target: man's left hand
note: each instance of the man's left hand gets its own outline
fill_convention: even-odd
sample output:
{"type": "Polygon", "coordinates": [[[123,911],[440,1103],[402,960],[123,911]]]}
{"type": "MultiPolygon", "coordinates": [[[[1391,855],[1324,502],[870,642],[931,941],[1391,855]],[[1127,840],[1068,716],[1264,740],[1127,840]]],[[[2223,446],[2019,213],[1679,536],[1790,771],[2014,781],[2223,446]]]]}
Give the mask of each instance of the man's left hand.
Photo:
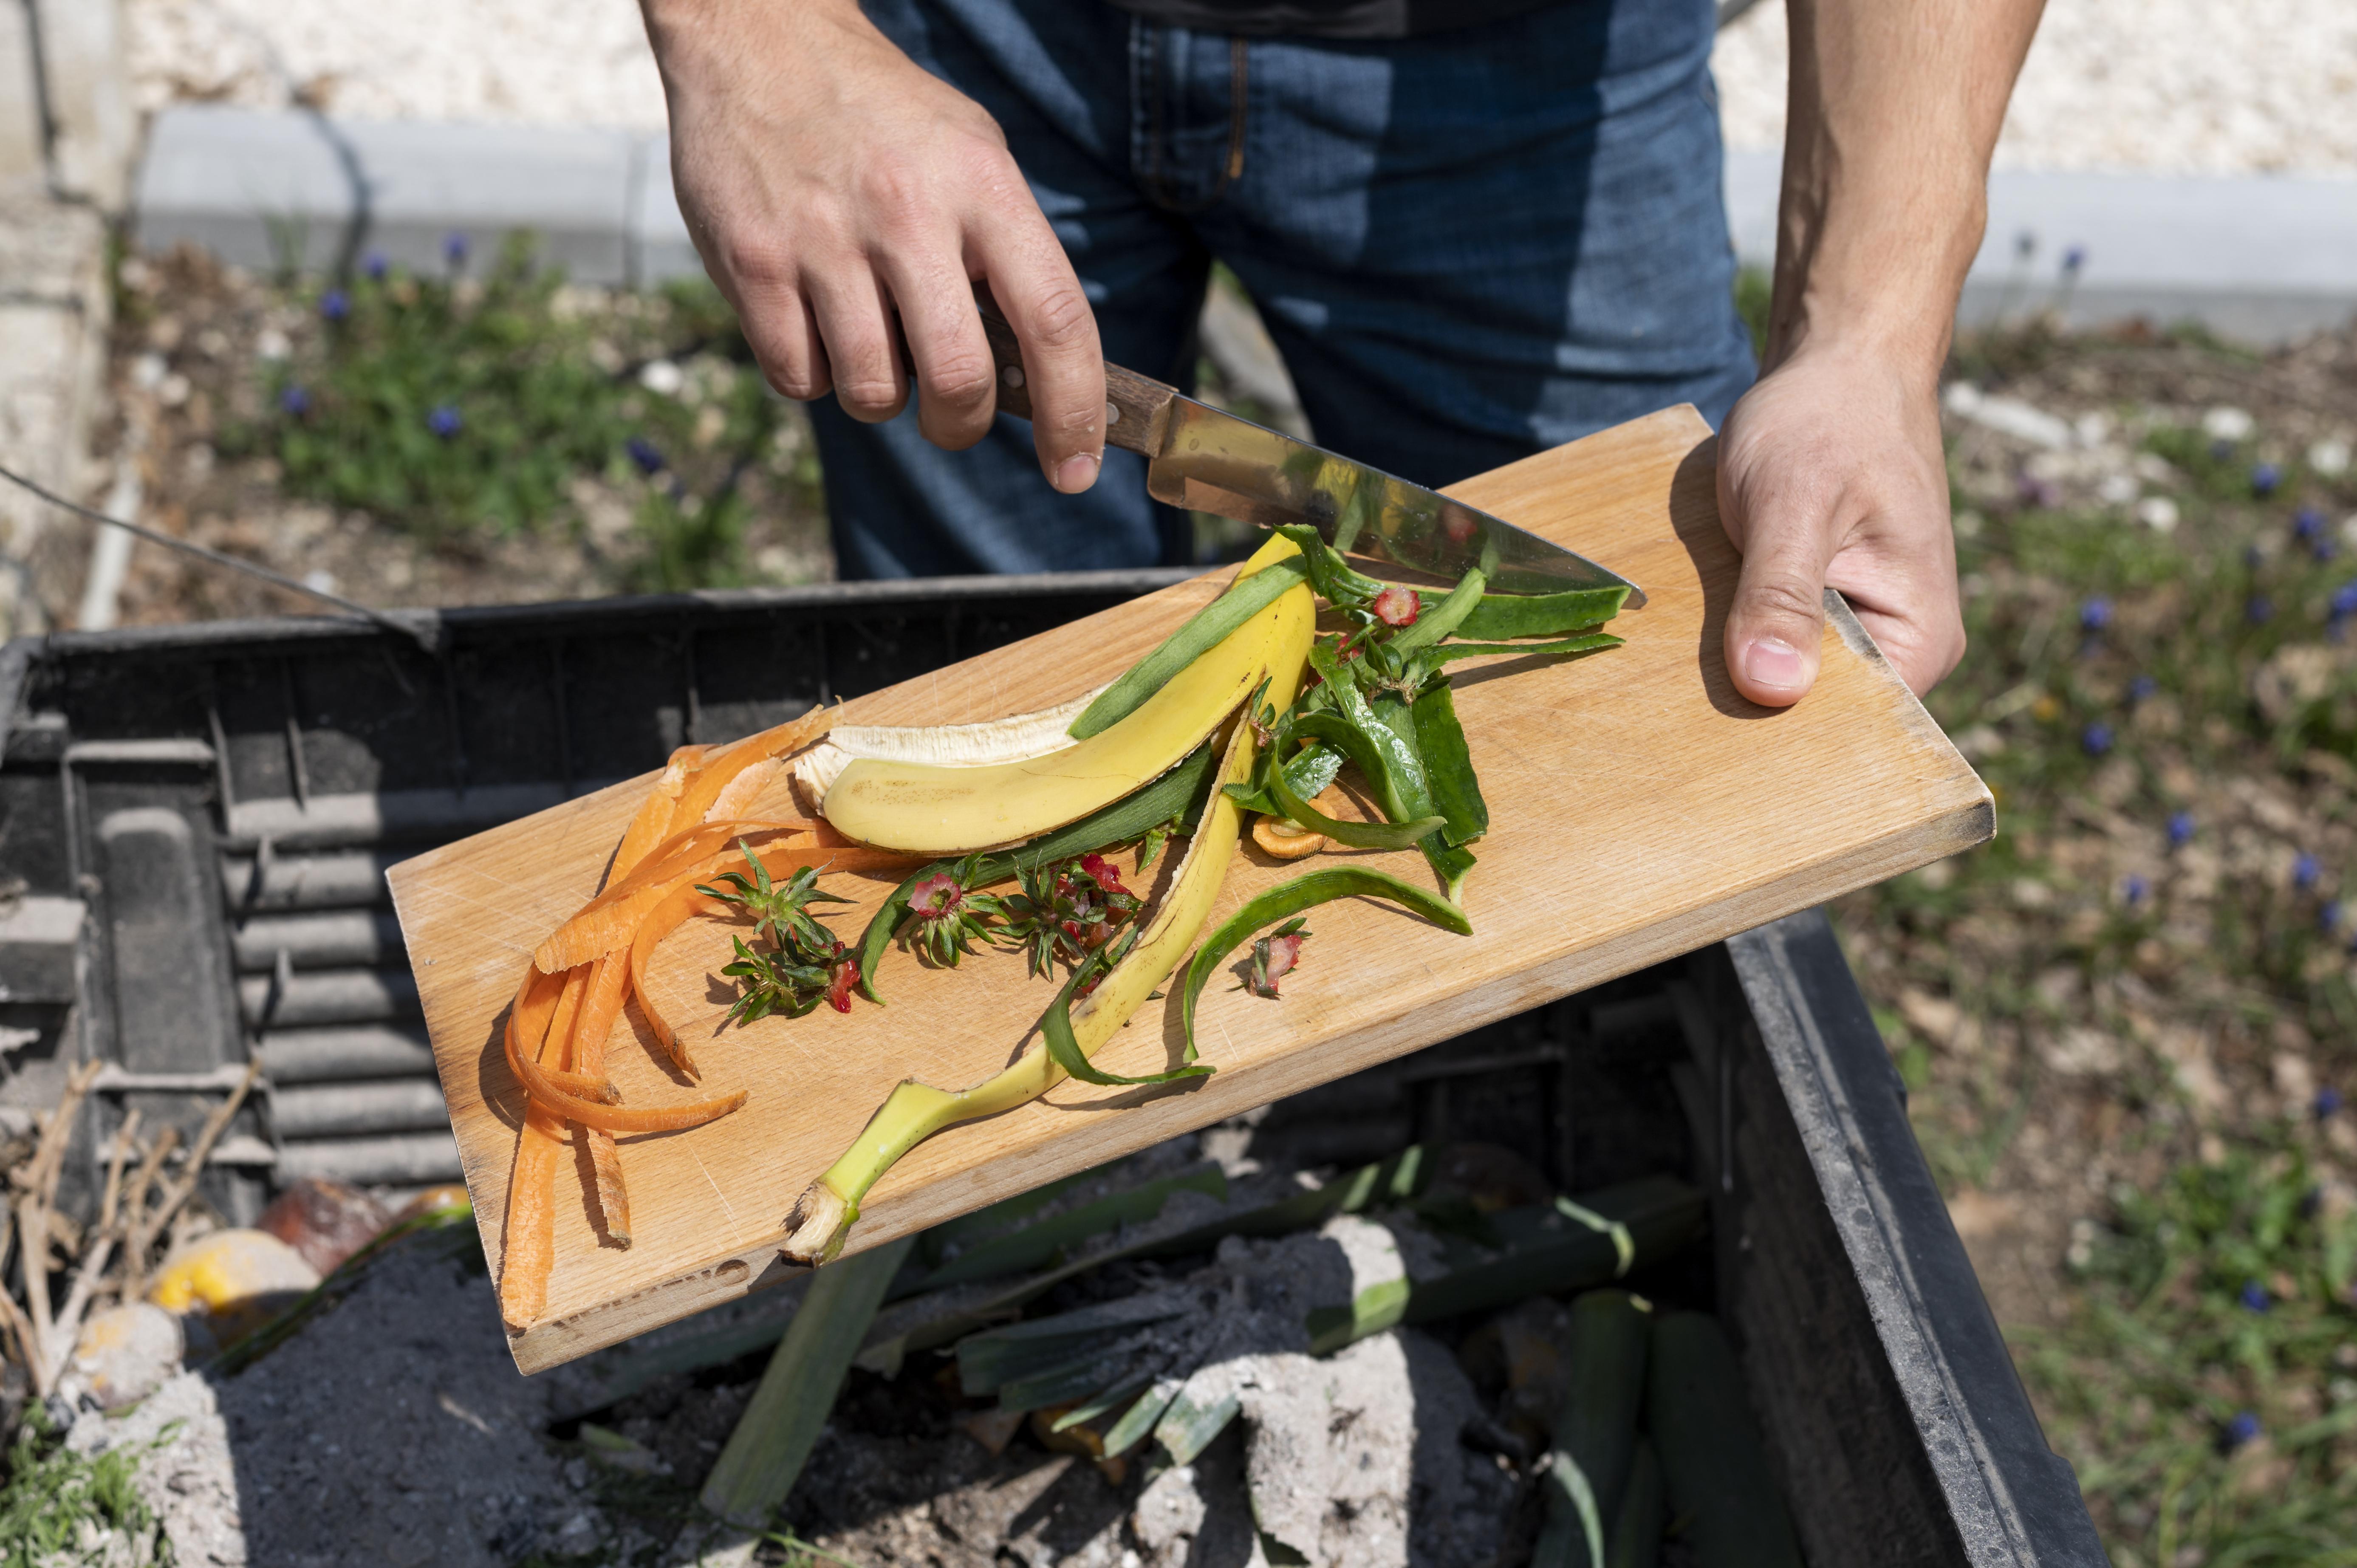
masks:
{"type": "Polygon", "coordinates": [[[1742,398],[1726,420],[1719,443],[1717,493],[1723,523],[1744,559],[1738,589],[1725,631],[1725,657],[1738,690],[1756,703],[1781,707],[1797,702],[1816,680],[1820,658],[1823,587],[1838,588],[1900,677],[1920,695],[1955,667],[1964,649],[1934,378],[1893,370],[1884,356],[1811,344],[1783,360],[1742,398]]]}

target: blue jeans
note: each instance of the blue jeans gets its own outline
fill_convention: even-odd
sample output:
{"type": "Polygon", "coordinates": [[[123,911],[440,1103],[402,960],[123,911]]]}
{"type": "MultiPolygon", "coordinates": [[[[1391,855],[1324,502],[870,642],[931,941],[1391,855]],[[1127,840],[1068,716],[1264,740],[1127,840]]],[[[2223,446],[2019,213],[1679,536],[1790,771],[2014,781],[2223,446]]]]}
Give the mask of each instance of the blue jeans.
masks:
{"type": "MultiPolygon", "coordinates": [[[[1319,444],[1428,486],[1446,484],[1665,405],[1692,401],[1715,425],[1757,374],[1748,338],[1732,305],[1733,259],[1724,213],[1709,0],[1577,0],[1515,18],[1394,43],[1227,37],[1146,24],[1096,0],[866,0],[869,16],[915,59],[994,113],[1094,306],[1106,359],[1189,389],[1196,358],[1195,325],[1212,259],[1227,263],[1248,290],[1287,363],[1319,444]]],[[[881,426],[853,422],[828,398],[813,411],[842,576],[871,577],[1137,566],[1192,560],[1187,520],[1146,496],[1142,458],[1110,449],[1100,481],[1081,497],[1057,495],[1039,473],[1028,424],[1004,415],[974,449],[946,454],[921,440],[913,407],[881,426]]]]}

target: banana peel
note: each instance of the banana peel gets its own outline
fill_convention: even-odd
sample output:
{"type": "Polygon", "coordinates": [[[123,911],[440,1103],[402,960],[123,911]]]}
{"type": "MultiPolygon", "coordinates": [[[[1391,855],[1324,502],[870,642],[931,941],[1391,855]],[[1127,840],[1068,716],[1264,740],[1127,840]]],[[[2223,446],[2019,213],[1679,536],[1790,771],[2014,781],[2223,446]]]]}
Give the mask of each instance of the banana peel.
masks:
{"type": "MultiPolygon", "coordinates": [[[[848,760],[824,793],[820,814],[850,839],[879,847],[944,856],[1017,843],[1060,828],[1139,789],[1186,757],[1233,713],[1265,673],[1285,671],[1289,689],[1314,628],[1315,603],[1307,583],[1289,590],[1187,666],[1129,715],[1098,734],[1037,757],[983,766],[946,766],[870,756],[848,760]]],[[[1244,564],[1238,581],[1299,552],[1291,541],[1275,536],[1244,564]]]]}

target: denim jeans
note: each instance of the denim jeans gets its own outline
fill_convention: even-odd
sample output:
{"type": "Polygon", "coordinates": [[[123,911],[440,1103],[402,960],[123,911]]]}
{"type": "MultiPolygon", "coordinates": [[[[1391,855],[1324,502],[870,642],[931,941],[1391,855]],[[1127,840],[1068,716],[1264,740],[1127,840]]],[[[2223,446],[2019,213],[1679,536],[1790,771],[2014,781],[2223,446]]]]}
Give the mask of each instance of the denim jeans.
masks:
{"type": "MultiPolygon", "coordinates": [[[[1715,425],[1757,372],[1734,305],[1716,94],[1708,70],[1712,0],[1580,0],[1502,21],[1394,42],[1234,38],[1151,25],[1095,0],[866,0],[868,16],[910,56],[993,113],[1094,306],[1106,359],[1188,389],[1193,382],[1196,322],[1212,259],[1230,265],[1254,299],[1291,371],[1318,444],[1426,485],[1443,485],[1657,408],[1692,401],[1715,425]]],[[[921,440],[913,407],[881,426],[856,423],[826,398],[813,408],[841,575],[867,577],[1139,566],[1191,560],[1187,520],[1146,496],[1143,459],[1111,449],[1098,484],[1079,498],[1054,493],[1038,468],[1029,424],[1003,415],[976,447],[946,454],[921,440]]]]}

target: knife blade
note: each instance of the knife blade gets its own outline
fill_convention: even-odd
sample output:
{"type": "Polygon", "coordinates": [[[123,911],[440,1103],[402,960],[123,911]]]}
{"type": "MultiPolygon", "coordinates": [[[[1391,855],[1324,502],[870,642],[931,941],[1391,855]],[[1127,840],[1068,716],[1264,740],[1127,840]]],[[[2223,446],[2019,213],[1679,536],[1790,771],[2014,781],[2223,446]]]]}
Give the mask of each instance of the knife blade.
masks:
{"type": "MultiPolygon", "coordinates": [[[[1164,383],[1107,363],[1107,442],[1148,458],[1148,492],[1167,504],[1265,526],[1308,523],[1337,549],[1452,579],[1479,565],[1497,591],[1529,595],[1625,585],[1629,608],[1646,603],[1639,585],[1585,556],[1458,500],[1186,396],[1164,383]]],[[[979,286],[976,293],[996,366],[999,411],[1031,417],[1020,347],[1014,331],[979,286]]]]}

